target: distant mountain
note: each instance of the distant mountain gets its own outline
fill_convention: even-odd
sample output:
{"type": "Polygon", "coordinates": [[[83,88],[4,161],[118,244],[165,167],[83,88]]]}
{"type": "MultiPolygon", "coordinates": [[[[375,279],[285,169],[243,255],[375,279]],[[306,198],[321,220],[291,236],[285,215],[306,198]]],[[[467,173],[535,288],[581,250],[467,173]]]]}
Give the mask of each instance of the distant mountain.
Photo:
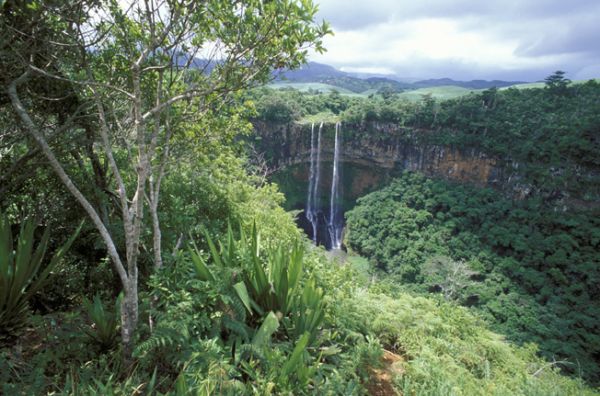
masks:
{"type": "Polygon", "coordinates": [[[286,80],[296,82],[323,82],[320,80],[325,79],[346,77],[349,75],[342,71],[338,70],[331,66],[314,62],[309,62],[300,68],[295,70],[286,70],[274,72],[276,80],[286,80]]]}
{"type": "Polygon", "coordinates": [[[328,65],[313,62],[309,62],[297,70],[275,71],[274,76],[276,81],[283,81],[303,83],[315,82],[328,84],[349,90],[353,92],[360,93],[370,90],[377,91],[381,89],[385,89],[394,92],[401,92],[406,89],[411,89],[410,84],[403,83],[393,79],[382,77],[359,78],[328,65]]]}
{"type": "MultiPolygon", "coordinates": [[[[273,72],[273,76],[276,82],[284,81],[298,83],[322,83],[341,88],[357,93],[360,93],[371,90],[375,91],[384,90],[388,92],[401,92],[406,89],[413,89],[409,84],[403,83],[392,79],[380,77],[358,78],[337,69],[331,66],[314,62],[309,62],[300,68],[295,70],[278,70],[273,72]]],[[[218,61],[210,61],[200,58],[193,58],[190,63],[192,68],[204,70],[210,72],[218,63],[218,61]]],[[[187,56],[183,56],[177,59],[177,63],[180,67],[184,65],[190,60],[187,56]]]]}
{"type": "Polygon", "coordinates": [[[459,81],[448,78],[430,79],[411,82],[397,76],[363,73],[349,73],[341,71],[329,65],[322,64],[315,62],[309,62],[296,70],[287,70],[274,72],[275,81],[283,81],[303,83],[315,82],[316,83],[323,83],[347,89],[353,92],[360,93],[371,90],[374,91],[385,90],[389,92],[401,92],[407,90],[412,90],[422,88],[428,88],[442,86],[456,86],[468,89],[488,89],[494,87],[500,88],[525,83],[521,81],[507,81],[495,80],[491,81],[481,80],[459,81]]]}

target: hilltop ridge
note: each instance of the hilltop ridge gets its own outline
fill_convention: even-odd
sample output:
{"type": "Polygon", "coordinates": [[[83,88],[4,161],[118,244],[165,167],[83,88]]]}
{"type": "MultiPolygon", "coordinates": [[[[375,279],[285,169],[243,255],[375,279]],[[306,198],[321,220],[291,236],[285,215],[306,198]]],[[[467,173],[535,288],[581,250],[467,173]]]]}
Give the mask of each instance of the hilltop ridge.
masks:
{"type": "Polygon", "coordinates": [[[295,70],[280,70],[273,73],[276,83],[322,83],[348,90],[358,94],[371,90],[375,91],[384,89],[394,92],[444,86],[455,86],[468,89],[486,89],[494,87],[501,88],[526,83],[522,81],[484,80],[479,79],[467,81],[461,81],[448,78],[436,78],[413,81],[394,75],[388,75],[364,73],[352,73],[339,70],[332,66],[315,62],[310,62],[295,70]]]}

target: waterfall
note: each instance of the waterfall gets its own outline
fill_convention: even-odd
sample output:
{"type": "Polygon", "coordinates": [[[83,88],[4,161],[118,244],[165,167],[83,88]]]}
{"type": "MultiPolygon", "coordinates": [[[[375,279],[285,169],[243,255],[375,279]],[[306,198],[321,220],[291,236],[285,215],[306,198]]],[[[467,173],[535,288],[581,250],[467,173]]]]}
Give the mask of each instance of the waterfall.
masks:
{"type": "Polygon", "coordinates": [[[332,249],[341,249],[343,222],[340,218],[339,203],[339,175],[340,171],[339,167],[340,147],[340,142],[341,138],[340,134],[340,122],[337,122],[335,126],[335,138],[334,151],[333,170],[331,192],[330,212],[328,228],[332,247],[332,249]]]}
{"type": "MultiPolygon", "coordinates": [[[[311,223],[312,229],[312,240],[317,243],[319,220],[318,209],[319,211],[318,192],[320,182],[321,166],[321,146],[323,122],[319,125],[317,137],[315,134],[315,127],[314,122],[311,126],[310,166],[309,171],[309,181],[305,213],[307,220],[311,223]]],[[[340,174],[341,125],[338,121],[335,126],[335,136],[334,149],[333,170],[331,190],[330,210],[327,228],[329,235],[332,249],[340,249],[342,240],[343,222],[339,206],[340,196],[340,188],[339,184],[340,174]]]]}
{"type": "Polygon", "coordinates": [[[306,208],[305,213],[306,217],[309,221],[311,223],[313,232],[312,237],[314,242],[317,243],[318,217],[318,191],[320,176],[320,164],[321,136],[323,123],[320,124],[318,131],[318,135],[315,143],[314,128],[314,122],[311,126],[311,140],[310,159],[309,184],[306,208]]]}
{"type": "MultiPolygon", "coordinates": [[[[313,198],[315,217],[317,217],[317,211],[319,207],[318,196],[318,187],[320,183],[320,176],[321,172],[320,168],[321,164],[321,138],[322,134],[323,122],[321,122],[318,131],[317,147],[316,166],[315,184],[313,192],[314,195],[313,198]]],[[[319,223],[317,219],[315,224],[319,223]]],[[[316,234],[315,239],[316,241],[316,234]]]]}

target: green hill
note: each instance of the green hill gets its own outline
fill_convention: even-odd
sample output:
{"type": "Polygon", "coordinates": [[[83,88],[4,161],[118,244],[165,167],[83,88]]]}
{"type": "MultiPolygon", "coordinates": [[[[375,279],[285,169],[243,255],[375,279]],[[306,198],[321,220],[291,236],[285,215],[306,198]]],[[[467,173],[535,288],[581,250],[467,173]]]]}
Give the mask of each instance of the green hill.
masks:
{"type": "Polygon", "coordinates": [[[360,95],[359,93],[353,92],[347,89],[332,85],[323,83],[315,82],[283,82],[279,81],[267,85],[267,87],[274,89],[293,89],[297,90],[301,92],[318,91],[322,93],[329,93],[335,91],[339,92],[340,94],[353,96],[360,95]]]}
{"type": "Polygon", "coordinates": [[[452,99],[466,95],[472,92],[478,92],[481,90],[475,90],[461,87],[457,86],[439,86],[437,87],[421,88],[416,90],[406,91],[400,94],[399,93],[399,97],[415,102],[421,100],[423,96],[430,95],[434,98],[440,100],[452,99]]]}
{"type": "MultiPolygon", "coordinates": [[[[504,90],[512,88],[522,89],[539,88],[544,88],[545,84],[544,82],[531,82],[533,83],[529,83],[517,84],[510,87],[506,87],[500,88],[500,90],[504,90]]],[[[572,81],[572,84],[583,84],[591,80],[589,79],[587,80],[576,80],[572,81]]],[[[590,79],[599,82],[600,82],[600,79],[590,79]]]]}

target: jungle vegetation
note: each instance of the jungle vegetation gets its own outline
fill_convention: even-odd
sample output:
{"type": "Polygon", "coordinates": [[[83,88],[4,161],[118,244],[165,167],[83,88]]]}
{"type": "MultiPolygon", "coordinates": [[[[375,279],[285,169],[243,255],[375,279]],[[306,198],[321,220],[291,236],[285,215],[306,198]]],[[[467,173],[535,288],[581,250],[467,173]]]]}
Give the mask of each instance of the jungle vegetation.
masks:
{"type": "Polygon", "coordinates": [[[600,310],[598,299],[600,224],[598,210],[557,210],[539,198],[514,200],[503,197],[494,190],[456,184],[446,181],[428,179],[416,173],[406,173],[385,188],[359,199],[357,206],[347,214],[349,246],[368,259],[383,278],[404,289],[426,295],[433,293],[458,304],[467,306],[479,316],[486,319],[496,331],[519,343],[535,342],[546,358],[564,361],[565,371],[580,373],[594,382],[598,382],[598,350],[600,310]]]}
{"type": "MultiPolygon", "coordinates": [[[[375,369],[391,370],[380,360],[384,352],[397,354],[400,366],[388,385],[407,394],[489,394],[590,395],[598,393],[575,372],[570,378],[559,371],[561,366],[538,355],[534,344],[515,345],[490,329],[487,319],[453,302],[405,292],[392,283],[366,281],[353,267],[331,261],[322,250],[314,248],[295,225],[293,215],[282,210],[283,195],[253,166],[241,136],[252,133],[251,119],[265,115],[267,98],[254,96],[250,89],[269,80],[273,68],[294,68],[305,62],[308,46],[320,51],[329,25],[315,22],[316,7],[309,1],[274,1],[135,2],[127,9],[119,1],[6,1],[0,2],[0,235],[0,393],[84,395],[183,394],[367,394],[375,369]]],[[[334,95],[326,108],[334,115],[352,107],[334,95]]],[[[297,114],[273,111],[278,120],[293,120],[297,114]]]]}

